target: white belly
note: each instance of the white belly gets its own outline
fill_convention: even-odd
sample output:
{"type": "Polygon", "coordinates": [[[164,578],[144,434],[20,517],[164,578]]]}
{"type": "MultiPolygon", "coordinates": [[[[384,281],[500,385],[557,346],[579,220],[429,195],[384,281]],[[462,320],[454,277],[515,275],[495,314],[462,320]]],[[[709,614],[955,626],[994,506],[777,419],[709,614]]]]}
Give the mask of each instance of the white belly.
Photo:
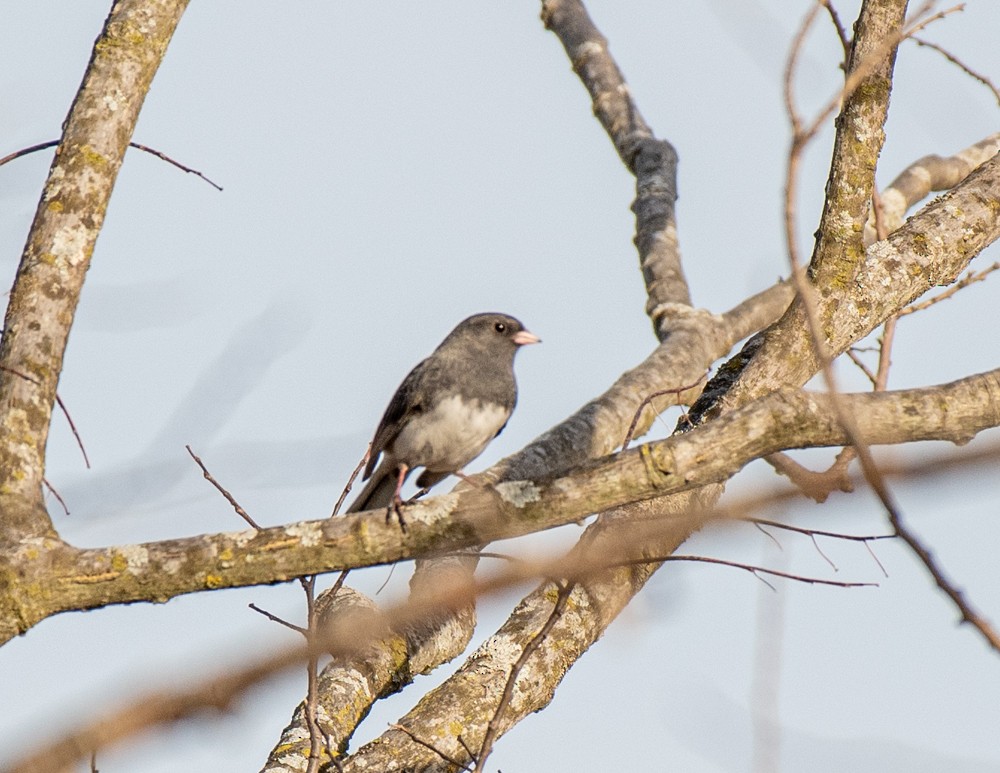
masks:
{"type": "Polygon", "coordinates": [[[408,422],[392,444],[392,456],[407,463],[411,468],[422,467],[434,472],[451,472],[459,470],[480,454],[500,430],[509,417],[509,412],[497,404],[484,404],[477,400],[467,400],[457,395],[441,401],[430,411],[415,417],[408,422]]]}

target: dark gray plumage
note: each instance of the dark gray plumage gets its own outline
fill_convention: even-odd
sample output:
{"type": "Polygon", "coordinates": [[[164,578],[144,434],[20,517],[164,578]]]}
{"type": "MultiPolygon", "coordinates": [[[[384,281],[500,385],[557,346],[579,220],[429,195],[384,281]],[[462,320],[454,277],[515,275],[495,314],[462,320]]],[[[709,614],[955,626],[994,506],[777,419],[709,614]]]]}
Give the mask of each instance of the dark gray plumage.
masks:
{"type": "Polygon", "coordinates": [[[472,316],[461,322],[432,353],[407,375],[391,400],[376,430],[363,476],[368,483],[346,512],[352,512],[399,505],[399,492],[409,473],[418,466],[424,468],[416,483],[423,488],[429,488],[452,473],[458,472],[481,453],[505,426],[516,404],[517,389],[513,371],[514,356],[520,346],[540,341],[517,320],[506,314],[486,313],[472,316]]]}

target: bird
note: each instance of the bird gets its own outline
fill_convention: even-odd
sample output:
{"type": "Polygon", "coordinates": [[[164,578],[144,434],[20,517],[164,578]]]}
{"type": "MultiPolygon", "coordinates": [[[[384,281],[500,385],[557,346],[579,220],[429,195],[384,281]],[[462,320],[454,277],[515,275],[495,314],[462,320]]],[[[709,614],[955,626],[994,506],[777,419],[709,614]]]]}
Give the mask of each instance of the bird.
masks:
{"type": "Polygon", "coordinates": [[[400,491],[409,475],[415,468],[424,468],[415,483],[424,491],[454,473],[464,477],[463,469],[505,428],[517,401],[517,387],[513,370],[514,356],[522,346],[541,342],[519,320],[507,314],[494,312],[475,314],[460,322],[433,352],[410,371],[392,397],[374,433],[362,479],[368,482],[345,512],[350,513],[386,507],[387,522],[395,511],[402,529],[407,530],[401,511],[400,491]]]}

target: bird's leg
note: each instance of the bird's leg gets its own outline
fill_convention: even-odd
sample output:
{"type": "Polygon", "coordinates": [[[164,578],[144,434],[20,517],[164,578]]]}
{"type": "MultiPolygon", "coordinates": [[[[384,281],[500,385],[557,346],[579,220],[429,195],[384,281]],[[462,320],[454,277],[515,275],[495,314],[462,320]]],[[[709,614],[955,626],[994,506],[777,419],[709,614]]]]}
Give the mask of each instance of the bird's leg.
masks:
{"type": "Polygon", "coordinates": [[[401,531],[405,533],[407,529],[402,510],[404,503],[401,498],[400,493],[410,468],[406,463],[401,463],[398,469],[398,474],[397,481],[393,496],[387,508],[386,519],[387,525],[391,520],[394,512],[398,520],[401,531]]]}

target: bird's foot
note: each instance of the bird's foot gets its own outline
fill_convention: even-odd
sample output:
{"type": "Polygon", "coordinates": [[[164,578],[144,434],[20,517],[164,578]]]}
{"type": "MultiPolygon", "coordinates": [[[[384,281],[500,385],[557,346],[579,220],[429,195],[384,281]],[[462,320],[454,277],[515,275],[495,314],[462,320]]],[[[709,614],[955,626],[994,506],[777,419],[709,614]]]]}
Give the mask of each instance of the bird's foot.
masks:
{"type": "Polygon", "coordinates": [[[407,532],[407,525],[403,515],[403,508],[406,504],[397,494],[389,504],[386,511],[386,524],[391,523],[394,514],[401,530],[405,535],[407,532]]]}

